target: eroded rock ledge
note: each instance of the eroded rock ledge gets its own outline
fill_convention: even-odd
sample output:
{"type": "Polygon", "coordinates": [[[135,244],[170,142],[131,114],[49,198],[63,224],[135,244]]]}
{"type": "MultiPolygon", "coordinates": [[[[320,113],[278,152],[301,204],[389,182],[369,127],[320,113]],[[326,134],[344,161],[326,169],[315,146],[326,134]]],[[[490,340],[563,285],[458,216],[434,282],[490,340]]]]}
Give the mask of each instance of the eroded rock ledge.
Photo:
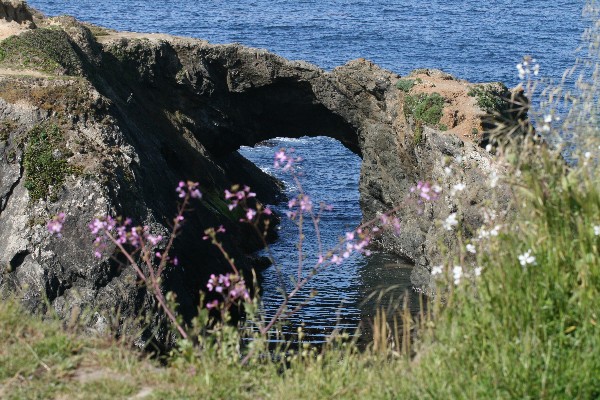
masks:
{"type": "MultiPolygon", "coordinates": [[[[80,23],[69,17],[45,18],[34,13],[30,25],[0,43],[0,240],[1,290],[23,289],[25,302],[35,309],[48,303],[64,317],[81,307],[97,310],[96,324],[107,324],[106,312],[120,308],[123,318],[151,308],[152,299],[136,285],[132,271],[122,270],[108,258],[97,260],[92,255],[87,225],[93,217],[107,213],[125,215],[165,233],[175,210],[174,186],[182,178],[201,182],[205,200],[197,206],[176,249],[184,267],[170,270],[164,285],[177,293],[183,313],[193,314],[199,290],[208,275],[227,268],[215,250],[200,240],[203,227],[225,224],[233,234],[227,240],[242,267],[251,267],[243,254],[256,248],[236,224],[236,216],[229,213],[220,195],[231,183],[247,183],[257,189],[261,201],[272,202],[277,194],[277,184],[235,152],[242,145],[251,145],[276,136],[294,137],[324,135],[335,138],[363,158],[360,182],[361,205],[366,219],[403,203],[417,181],[425,180],[440,184],[447,191],[460,180],[469,188],[462,196],[471,209],[465,210],[465,223],[471,231],[483,222],[477,206],[487,199],[485,183],[491,173],[502,173],[490,154],[481,148],[483,111],[474,92],[488,87],[460,81],[438,71],[418,71],[406,79],[364,60],[355,60],[328,73],[308,63],[289,61],[265,51],[236,45],[212,45],[204,41],[165,35],[118,32],[80,23]],[[56,127],[60,133],[54,154],[69,166],[61,180],[50,181],[44,196],[33,198],[24,161],[34,127],[56,127]],[[444,101],[441,118],[433,123],[405,110],[408,98],[440,91],[444,101]],[[46,231],[44,222],[59,210],[67,213],[64,240],[52,239],[46,231]],[[462,159],[464,174],[444,175],[444,158],[462,159]]],[[[382,245],[425,267],[438,258],[440,241],[451,247],[454,238],[432,221],[444,218],[458,207],[449,196],[418,214],[400,209],[403,227],[401,235],[384,237],[382,245]]]]}

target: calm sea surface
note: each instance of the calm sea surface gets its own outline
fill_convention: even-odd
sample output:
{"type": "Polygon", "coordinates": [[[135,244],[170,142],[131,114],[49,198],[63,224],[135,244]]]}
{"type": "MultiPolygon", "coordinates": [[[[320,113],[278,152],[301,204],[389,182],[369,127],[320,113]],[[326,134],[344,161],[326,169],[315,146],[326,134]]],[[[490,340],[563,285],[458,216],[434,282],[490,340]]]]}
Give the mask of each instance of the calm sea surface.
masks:
{"type": "MultiPolygon", "coordinates": [[[[307,60],[327,70],[355,58],[364,57],[400,74],[406,74],[416,68],[438,68],[470,81],[501,81],[511,87],[517,83],[516,64],[526,53],[535,56],[541,65],[541,75],[556,79],[573,63],[580,36],[588,24],[581,16],[584,0],[532,0],[520,2],[509,0],[482,1],[478,0],[237,0],[174,1],[122,0],[101,1],[81,0],[64,1],[30,0],[29,4],[49,15],[70,14],[81,20],[120,30],[158,32],[202,38],[214,43],[237,42],[248,46],[265,48],[290,59],[307,60]]],[[[284,139],[286,132],[282,131],[280,137],[256,148],[242,148],[241,153],[265,170],[277,174],[272,168],[274,151],[280,147],[293,148],[307,160],[302,165],[305,190],[317,201],[321,200],[333,205],[333,211],[324,216],[321,226],[325,246],[335,245],[340,235],[358,225],[361,215],[358,203],[358,183],[360,159],[334,140],[328,138],[284,139]]],[[[391,255],[376,254],[370,257],[358,257],[317,277],[312,285],[320,294],[295,316],[295,323],[304,322],[317,341],[335,326],[352,329],[373,314],[373,303],[361,304],[366,295],[383,287],[398,285],[397,296],[410,287],[410,269],[391,255]]],[[[293,223],[285,220],[281,226],[281,240],[272,247],[285,276],[294,275],[297,269],[297,229],[293,223]]],[[[265,272],[264,295],[266,312],[271,314],[279,301],[277,273],[272,267],[265,272]]],[[[316,246],[309,231],[304,250],[314,254],[316,246]]],[[[293,196],[295,188],[287,176],[277,175],[288,184],[287,190],[293,196]]],[[[274,207],[284,211],[285,203],[274,207]]]]}

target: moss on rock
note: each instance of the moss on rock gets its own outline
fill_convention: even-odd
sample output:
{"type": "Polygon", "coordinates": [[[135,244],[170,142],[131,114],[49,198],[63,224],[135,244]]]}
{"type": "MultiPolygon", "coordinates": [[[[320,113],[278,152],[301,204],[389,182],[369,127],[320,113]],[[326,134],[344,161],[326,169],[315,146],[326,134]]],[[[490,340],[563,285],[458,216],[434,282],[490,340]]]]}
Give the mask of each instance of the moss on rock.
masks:
{"type": "Polygon", "coordinates": [[[56,189],[64,183],[66,176],[75,172],[75,169],[69,165],[64,155],[65,152],[63,135],[58,126],[49,124],[35,126],[27,135],[27,143],[24,154],[24,162],[25,177],[24,186],[29,192],[31,201],[36,201],[42,199],[56,200],[56,189]]]}

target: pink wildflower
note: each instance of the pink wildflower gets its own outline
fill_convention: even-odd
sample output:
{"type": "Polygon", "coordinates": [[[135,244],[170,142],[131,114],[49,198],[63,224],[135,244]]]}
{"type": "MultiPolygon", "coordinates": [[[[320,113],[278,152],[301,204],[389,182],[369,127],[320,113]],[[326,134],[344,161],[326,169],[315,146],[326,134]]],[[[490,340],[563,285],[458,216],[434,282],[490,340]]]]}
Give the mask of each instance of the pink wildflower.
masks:
{"type": "Polygon", "coordinates": [[[61,233],[66,216],[64,212],[60,212],[60,213],[51,219],[47,224],[47,228],[50,233],[57,236],[58,237],[62,237],[61,233]]]}
{"type": "Polygon", "coordinates": [[[217,308],[219,305],[219,301],[215,299],[215,300],[212,301],[206,304],[206,308],[210,310],[211,309],[217,308]]]}

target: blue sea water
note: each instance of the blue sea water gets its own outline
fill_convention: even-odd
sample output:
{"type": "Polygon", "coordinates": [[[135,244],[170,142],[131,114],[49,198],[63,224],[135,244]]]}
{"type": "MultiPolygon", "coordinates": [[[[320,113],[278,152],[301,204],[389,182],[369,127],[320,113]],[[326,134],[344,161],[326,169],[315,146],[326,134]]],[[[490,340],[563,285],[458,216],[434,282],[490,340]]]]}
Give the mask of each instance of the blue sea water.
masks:
{"type": "Polygon", "coordinates": [[[86,21],[121,30],[167,33],[202,38],[214,43],[238,42],[248,46],[265,48],[287,58],[306,60],[329,70],[359,56],[403,75],[416,68],[440,68],[461,78],[473,81],[502,81],[509,85],[516,84],[516,64],[523,55],[530,54],[539,59],[544,75],[558,77],[573,61],[574,50],[587,23],[580,17],[585,0],[530,0],[518,2],[511,0],[295,0],[207,0],[203,1],[181,0],[150,1],[146,0],[30,0],[29,4],[50,15],[69,14],[86,21]]]}
{"type": "MultiPolygon", "coordinates": [[[[533,55],[541,65],[541,75],[557,80],[574,61],[580,37],[589,22],[581,16],[585,0],[532,0],[517,2],[510,0],[482,1],[478,0],[206,0],[201,2],[190,0],[113,0],[109,1],[85,0],[30,0],[29,4],[49,15],[70,14],[81,20],[120,30],[166,33],[201,38],[214,43],[237,42],[248,46],[265,48],[290,59],[306,60],[328,70],[362,56],[401,75],[417,68],[438,68],[464,79],[476,82],[501,81],[511,87],[518,83],[516,65],[524,55],[533,55]]],[[[274,150],[281,147],[293,148],[307,160],[303,164],[305,190],[316,200],[333,204],[333,211],[323,217],[321,227],[325,246],[335,245],[340,235],[358,225],[361,219],[358,201],[358,180],[361,160],[334,140],[327,138],[285,139],[286,133],[281,131],[281,137],[257,148],[242,148],[241,153],[265,170],[277,174],[272,168],[274,150]]],[[[330,269],[318,277],[312,286],[320,293],[313,301],[294,316],[294,322],[309,325],[317,341],[335,326],[354,329],[360,321],[372,315],[373,307],[361,304],[367,294],[383,286],[398,285],[398,294],[410,287],[408,268],[391,255],[376,254],[371,257],[357,257],[340,267],[330,269]]],[[[297,227],[285,219],[281,226],[281,238],[272,249],[286,277],[296,273],[298,262],[296,245],[298,241],[297,227]]],[[[272,313],[281,298],[278,292],[279,281],[274,267],[265,271],[264,300],[267,314],[272,313]]],[[[308,231],[305,252],[315,254],[316,247],[308,231]]],[[[288,176],[277,175],[289,184],[286,189],[293,196],[295,188],[288,176]]],[[[286,204],[279,204],[274,207],[284,212],[286,204]]]]}

